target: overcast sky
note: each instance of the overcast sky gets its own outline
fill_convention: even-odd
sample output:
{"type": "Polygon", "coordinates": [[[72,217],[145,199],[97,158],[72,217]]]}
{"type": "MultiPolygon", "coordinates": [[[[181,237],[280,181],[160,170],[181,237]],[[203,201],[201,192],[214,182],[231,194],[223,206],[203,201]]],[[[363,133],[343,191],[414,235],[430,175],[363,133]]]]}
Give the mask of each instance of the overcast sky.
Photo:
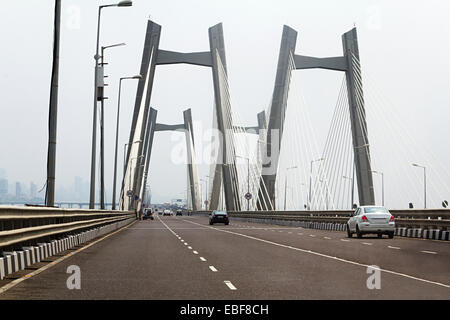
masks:
{"type": "MultiPolygon", "coordinates": [[[[364,1],[360,0],[338,1],[332,0],[300,1],[193,0],[161,1],[134,0],[132,8],[106,8],[102,16],[101,45],[125,42],[126,46],[106,50],[107,97],[105,114],[106,128],[106,186],[112,189],[115,121],[119,77],[138,74],[141,61],[145,30],[149,17],[162,26],[160,49],[186,52],[209,50],[208,27],[223,22],[230,89],[233,108],[239,112],[243,125],[256,125],[256,113],[267,108],[272,95],[282,28],[285,23],[298,31],[297,53],[321,57],[342,55],[341,35],[356,25],[358,29],[361,63],[378,88],[405,120],[405,124],[418,142],[426,145],[448,171],[440,171],[447,183],[450,164],[449,129],[450,107],[450,3],[446,1],[364,1]]],[[[0,168],[5,168],[9,181],[34,182],[41,187],[45,183],[46,173],[48,104],[50,83],[54,0],[20,0],[4,2],[0,7],[0,34],[2,43],[0,53],[0,168]]],[[[90,177],[94,62],[97,7],[111,2],[90,0],[63,0],[61,40],[56,184],[66,186],[72,185],[76,175],[88,181],[90,177]]],[[[207,68],[183,65],[157,67],[151,106],[158,110],[158,123],[183,123],[182,110],[192,108],[193,120],[205,128],[211,127],[213,102],[211,71],[207,68]]],[[[337,72],[303,71],[300,89],[308,102],[319,144],[324,142],[343,75],[337,72]]],[[[153,150],[149,179],[155,202],[182,197],[186,188],[186,167],[170,162],[171,133],[157,133],[153,150]]],[[[119,160],[119,169],[122,163],[123,146],[128,140],[137,82],[128,81],[123,84],[119,160]]],[[[209,166],[199,165],[199,177],[208,175],[209,166]]]]}

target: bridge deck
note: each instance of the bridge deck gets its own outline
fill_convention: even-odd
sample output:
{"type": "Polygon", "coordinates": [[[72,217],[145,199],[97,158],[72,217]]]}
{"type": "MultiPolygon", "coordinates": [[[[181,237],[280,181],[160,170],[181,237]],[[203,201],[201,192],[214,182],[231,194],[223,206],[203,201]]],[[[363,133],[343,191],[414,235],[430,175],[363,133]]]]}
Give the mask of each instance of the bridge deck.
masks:
{"type": "Polygon", "coordinates": [[[446,242],[405,238],[381,239],[366,237],[362,239],[347,239],[343,232],[324,231],[244,222],[234,220],[227,226],[219,225],[209,226],[207,218],[198,216],[158,217],[153,221],[140,221],[22,282],[0,295],[0,299],[450,299],[450,246],[446,242]],[[378,265],[381,269],[381,290],[367,290],[367,265],[378,265]],[[67,290],[66,281],[69,276],[66,272],[69,265],[78,265],[81,270],[81,290],[67,290]]]}

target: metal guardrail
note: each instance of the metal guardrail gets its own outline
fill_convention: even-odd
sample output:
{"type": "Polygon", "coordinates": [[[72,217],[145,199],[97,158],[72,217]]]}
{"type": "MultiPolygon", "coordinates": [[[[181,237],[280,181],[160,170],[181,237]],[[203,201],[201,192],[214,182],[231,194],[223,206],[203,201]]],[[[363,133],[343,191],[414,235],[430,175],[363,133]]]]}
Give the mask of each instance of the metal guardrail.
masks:
{"type": "Polygon", "coordinates": [[[35,239],[73,232],[79,230],[112,223],[136,217],[135,212],[121,211],[93,210],[52,208],[42,207],[24,207],[0,206],[0,248],[35,239]]]}
{"type": "MultiPolygon", "coordinates": [[[[276,220],[293,221],[303,221],[333,223],[343,224],[347,222],[352,211],[348,210],[332,210],[328,211],[229,211],[228,214],[232,217],[276,220]]],[[[405,210],[389,210],[395,218],[397,227],[406,227],[410,228],[415,227],[428,229],[437,228],[443,230],[450,230],[450,209],[409,209],[405,210]]],[[[199,211],[197,212],[206,214],[211,211],[199,211]]]]}

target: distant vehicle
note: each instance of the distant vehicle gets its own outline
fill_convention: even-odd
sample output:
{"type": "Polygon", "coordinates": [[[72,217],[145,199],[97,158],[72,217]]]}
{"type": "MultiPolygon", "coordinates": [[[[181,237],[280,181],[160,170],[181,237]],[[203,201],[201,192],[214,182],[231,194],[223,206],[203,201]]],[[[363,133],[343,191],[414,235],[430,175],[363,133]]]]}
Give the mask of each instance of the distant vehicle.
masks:
{"type": "Polygon", "coordinates": [[[171,216],[172,214],[171,210],[165,209],[163,212],[163,216],[171,216]]]}
{"type": "Polygon", "coordinates": [[[355,212],[351,213],[346,228],[348,237],[352,237],[353,233],[356,233],[357,237],[360,238],[365,234],[377,234],[380,239],[383,234],[387,234],[390,239],[394,238],[395,226],[394,216],[385,208],[380,206],[362,206],[357,208],[355,212]]]}
{"type": "Polygon", "coordinates": [[[146,209],[143,216],[143,220],[145,220],[149,219],[150,220],[154,220],[153,213],[152,214],[151,209],[146,209]]]}
{"type": "Polygon", "coordinates": [[[162,211],[160,211],[156,208],[154,212],[157,213],[159,214],[157,215],[162,215],[162,211]]]}
{"type": "Polygon", "coordinates": [[[178,209],[176,212],[176,216],[182,216],[183,214],[181,209],[178,209]]]}
{"type": "Polygon", "coordinates": [[[214,210],[209,216],[209,224],[212,225],[215,223],[223,223],[226,225],[230,224],[229,223],[229,219],[228,214],[224,211],[214,210]]]}

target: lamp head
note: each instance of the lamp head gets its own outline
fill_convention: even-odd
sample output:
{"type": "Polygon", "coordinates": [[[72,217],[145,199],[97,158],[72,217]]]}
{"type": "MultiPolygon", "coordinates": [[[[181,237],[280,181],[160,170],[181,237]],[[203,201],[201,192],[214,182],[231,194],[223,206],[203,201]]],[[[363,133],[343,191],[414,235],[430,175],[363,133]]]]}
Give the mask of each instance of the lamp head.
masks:
{"type": "Polygon", "coordinates": [[[122,0],[124,1],[120,1],[117,5],[119,7],[128,7],[132,6],[132,1],[128,0],[122,0]]]}

